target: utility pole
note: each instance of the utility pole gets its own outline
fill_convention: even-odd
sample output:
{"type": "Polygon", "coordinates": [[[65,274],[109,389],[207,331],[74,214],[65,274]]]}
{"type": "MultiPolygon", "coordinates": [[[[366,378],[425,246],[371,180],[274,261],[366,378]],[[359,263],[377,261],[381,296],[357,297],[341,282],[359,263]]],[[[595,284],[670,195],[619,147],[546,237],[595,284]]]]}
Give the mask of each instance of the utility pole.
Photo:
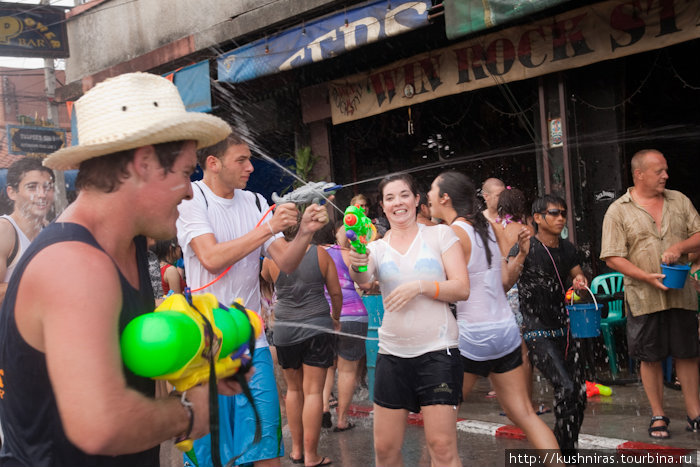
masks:
{"type": "MultiPolygon", "coordinates": [[[[55,100],[55,87],[56,82],[55,75],[54,58],[44,58],[45,89],[47,98],[47,116],[57,128],[59,124],[59,117],[58,106],[55,100]]],[[[55,180],[55,197],[54,204],[55,210],[57,217],[67,206],[67,198],[64,171],[54,170],[55,180]]],[[[41,0],[40,5],[49,5],[49,0],[41,0]]]]}

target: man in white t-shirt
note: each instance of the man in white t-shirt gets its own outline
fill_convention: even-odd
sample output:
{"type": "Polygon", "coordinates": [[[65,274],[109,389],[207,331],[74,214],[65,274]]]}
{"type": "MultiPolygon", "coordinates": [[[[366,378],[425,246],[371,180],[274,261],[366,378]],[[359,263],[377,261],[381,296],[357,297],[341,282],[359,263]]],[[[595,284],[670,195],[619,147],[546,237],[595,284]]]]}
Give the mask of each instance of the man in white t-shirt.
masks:
{"type": "MultiPolygon", "coordinates": [[[[291,272],[298,266],[314,233],[328,221],[328,215],[324,207],[315,204],[308,207],[303,214],[298,234],[292,242],[285,242],[280,232],[297,223],[299,212],[293,203],[277,206],[273,214],[268,214],[268,204],[262,196],[244,189],[253,170],[249,146],[234,132],[227,139],[216,145],[198,151],[197,157],[204,174],[202,180],[193,183],[193,199],[184,201],[178,206],[179,216],[177,223],[178,240],[182,248],[188,286],[196,293],[197,289],[214,294],[221,302],[228,304],[240,297],[248,309],[261,310],[259,279],[261,255],[270,256],[284,272],[291,272]],[[221,275],[230,266],[230,270],[221,275]]],[[[250,382],[253,397],[262,422],[263,436],[261,443],[253,444],[255,417],[251,406],[243,396],[221,397],[219,402],[227,416],[221,416],[221,458],[226,462],[236,456],[241,456],[236,461],[237,465],[254,462],[255,466],[279,466],[283,452],[278,395],[272,367],[272,360],[264,332],[256,343],[253,364],[256,370],[250,382]]],[[[201,465],[212,465],[208,437],[195,442],[195,451],[201,465]]]]}

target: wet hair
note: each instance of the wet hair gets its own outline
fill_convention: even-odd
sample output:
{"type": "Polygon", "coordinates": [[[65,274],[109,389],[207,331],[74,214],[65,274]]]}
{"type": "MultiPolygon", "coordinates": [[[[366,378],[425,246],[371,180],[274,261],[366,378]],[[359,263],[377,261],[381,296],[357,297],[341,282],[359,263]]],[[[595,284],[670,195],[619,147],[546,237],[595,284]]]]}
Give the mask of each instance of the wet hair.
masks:
{"type": "Polygon", "coordinates": [[[157,256],[159,260],[169,262],[170,257],[178,246],[177,238],[176,237],[166,240],[159,240],[154,243],[149,249],[157,256]]]}
{"type": "MultiPolygon", "coordinates": [[[[128,164],[133,161],[137,148],[127,150],[88,159],[80,163],[79,170],[75,182],[76,190],[92,187],[106,193],[114,192],[129,176],[127,169],[128,164]]],[[[156,155],[164,173],[171,172],[175,162],[187,141],[176,141],[157,144],[153,145],[156,155]]]]}
{"type": "Polygon", "coordinates": [[[429,205],[427,193],[425,191],[421,191],[419,194],[420,198],[419,199],[419,207],[418,205],[419,209],[421,205],[425,205],[427,206],[429,205]]]}
{"type": "Polygon", "coordinates": [[[497,209],[499,217],[507,215],[513,216],[513,220],[524,224],[528,215],[526,201],[524,193],[520,190],[516,188],[506,187],[506,189],[500,194],[497,209]]]}
{"type": "Polygon", "coordinates": [[[484,245],[487,261],[490,267],[493,254],[490,249],[489,245],[490,233],[490,226],[488,221],[480,210],[476,196],[476,188],[472,181],[469,177],[462,173],[454,171],[447,171],[440,174],[436,179],[437,184],[439,188],[439,195],[442,196],[446,193],[450,198],[454,209],[459,217],[463,217],[470,222],[481,239],[484,245]]]}
{"type": "Polygon", "coordinates": [[[418,190],[414,178],[410,174],[406,173],[399,173],[397,174],[392,174],[387,176],[381,180],[378,186],[378,190],[380,195],[380,199],[384,200],[383,199],[383,192],[386,185],[392,182],[397,181],[401,181],[405,182],[408,186],[410,191],[414,196],[418,194],[418,190]]]}
{"type": "Polygon", "coordinates": [[[351,199],[350,204],[351,205],[356,205],[358,202],[363,201],[368,206],[369,206],[369,202],[367,198],[364,194],[357,194],[351,199]]]}
{"type": "Polygon", "coordinates": [[[246,143],[235,129],[225,139],[211,146],[197,150],[197,162],[203,170],[206,168],[206,160],[209,155],[212,155],[219,159],[221,159],[230,146],[244,144],[246,143]]]}
{"type": "MultiPolygon", "coordinates": [[[[533,203],[531,212],[533,216],[537,213],[541,214],[546,211],[550,204],[556,206],[561,207],[567,210],[567,205],[565,200],[559,196],[551,194],[547,194],[543,196],[536,199],[533,203]]],[[[538,232],[538,224],[535,222],[534,224],[535,232],[538,232]]]]}
{"type": "Polygon", "coordinates": [[[42,165],[42,160],[38,158],[28,156],[14,162],[7,170],[6,179],[7,186],[12,187],[15,191],[19,189],[19,186],[26,173],[33,171],[38,171],[48,173],[53,183],[56,179],[52,170],[42,165]]]}
{"type": "Polygon", "coordinates": [[[335,233],[336,229],[332,222],[328,222],[320,229],[314,233],[311,243],[318,245],[331,245],[336,243],[335,233]]]}
{"type": "Polygon", "coordinates": [[[565,200],[559,196],[550,194],[547,194],[543,196],[538,198],[533,202],[531,212],[533,216],[536,213],[542,213],[547,210],[548,205],[552,204],[553,205],[562,207],[567,210],[567,205],[565,200]]]}

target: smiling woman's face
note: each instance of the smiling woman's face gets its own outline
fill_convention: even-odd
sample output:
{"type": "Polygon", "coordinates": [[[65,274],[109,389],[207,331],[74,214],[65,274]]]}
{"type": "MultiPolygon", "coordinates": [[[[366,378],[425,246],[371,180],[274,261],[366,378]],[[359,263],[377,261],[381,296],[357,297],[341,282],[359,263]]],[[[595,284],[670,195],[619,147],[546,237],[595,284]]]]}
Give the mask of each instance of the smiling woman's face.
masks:
{"type": "Polygon", "coordinates": [[[415,222],[416,216],[416,208],[418,205],[418,195],[412,192],[410,187],[404,180],[397,180],[388,183],[384,186],[382,194],[382,207],[391,225],[415,222]]]}

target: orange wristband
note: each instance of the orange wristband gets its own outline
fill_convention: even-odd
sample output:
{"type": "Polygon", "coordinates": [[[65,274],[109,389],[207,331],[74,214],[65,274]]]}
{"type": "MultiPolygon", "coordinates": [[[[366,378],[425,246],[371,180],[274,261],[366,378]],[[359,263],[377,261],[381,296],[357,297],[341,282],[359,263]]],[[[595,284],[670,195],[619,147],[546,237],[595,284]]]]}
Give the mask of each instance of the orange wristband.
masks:
{"type": "Polygon", "coordinates": [[[440,291],[439,282],[437,281],[433,282],[435,283],[436,289],[433,299],[438,299],[439,291],[440,291]]]}

